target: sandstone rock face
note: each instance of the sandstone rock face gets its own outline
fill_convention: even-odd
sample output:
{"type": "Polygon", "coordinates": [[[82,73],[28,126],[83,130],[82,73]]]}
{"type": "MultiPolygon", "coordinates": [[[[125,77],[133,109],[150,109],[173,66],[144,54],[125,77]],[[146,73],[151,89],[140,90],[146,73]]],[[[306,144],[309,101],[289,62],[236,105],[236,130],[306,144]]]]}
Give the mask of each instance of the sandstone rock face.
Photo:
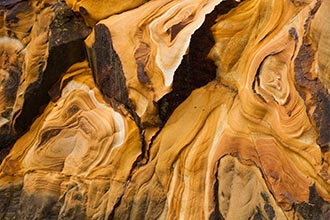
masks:
{"type": "Polygon", "coordinates": [[[73,14],[73,12],[65,5],[50,1],[39,2],[33,1],[6,1],[0,4],[1,16],[0,31],[1,35],[0,39],[1,49],[1,81],[0,128],[0,143],[2,150],[10,145],[29,128],[36,116],[40,115],[50,99],[48,92],[52,86],[59,79],[61,74],[74,63],[83,60],[85,56],[83,40],[90,32],[88,28],[84,25],[83,20],[73,14]]]}
{"type": "Polygon", "coordinates": [[[0,3],[0,159],[0,219],[223,219],[234,220],[257,219],[315,220],[330,219],[330,83],[329,76],[330,34],[328,14],[330,4],[328,0],[255,0],[233,1],[210,0],[92,1],[88,0],[59,2],[54,0],[34,1],[12,0],[0,3]]]}

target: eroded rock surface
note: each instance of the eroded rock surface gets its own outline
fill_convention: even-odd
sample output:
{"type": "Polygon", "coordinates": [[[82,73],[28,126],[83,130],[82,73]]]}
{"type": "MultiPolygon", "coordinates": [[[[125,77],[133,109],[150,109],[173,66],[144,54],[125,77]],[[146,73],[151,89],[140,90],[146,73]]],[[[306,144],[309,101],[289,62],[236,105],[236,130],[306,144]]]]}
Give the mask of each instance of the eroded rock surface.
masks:
{"type": "Polygon", "coordinates": [[[329,1],[313,0],[294,1],[284,0],[254,0],[236,1],[206,0],[190,1],[162,0],[117,2],[113,1],[67,1],[67,5],[53,1],[17,1],[0,2],[2,19],[0,46],[1,85],[0,90],[0,147],[12,150],[4,158],[0,167],[0,219],[232,219],[276,219],[293,220],[328,219],[330,215],[330,153],[330,108],[328,55],[329,41],[328,15],[329,1]],[[89,28],[83,24],[83,20],[93,29],[89,35],[89,28]]]}
{"type": "Polygon", "coordinates": [[[2,149],[9,146],[29,128],[36,116],[40,114],[50,99],[48,92],[54,83],[59,79],[61,74],[74,63],[85,59],[85,53],[83,39],[88,35],[89,30],[83,22],[83,19],[73,14],[71,10],[64,4],[56,1],[8,1],[0,4],[1,16],[2,22],[0,23],[1,65],[1,98],[0,110],[1,114],[0,119],[0,144],[2,149]]]}

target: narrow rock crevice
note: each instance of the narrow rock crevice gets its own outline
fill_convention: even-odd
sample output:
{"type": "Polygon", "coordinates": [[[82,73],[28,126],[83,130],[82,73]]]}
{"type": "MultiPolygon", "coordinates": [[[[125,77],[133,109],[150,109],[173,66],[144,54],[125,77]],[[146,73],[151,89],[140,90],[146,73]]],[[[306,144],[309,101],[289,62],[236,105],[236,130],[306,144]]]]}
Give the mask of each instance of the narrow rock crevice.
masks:
{"type": "Polygon", "coordinates": [[[218,4],[210,14],[206,15],[205,20],[201,27],[192,35],[188,54],[184,55],[182,62],[175,72],[172,89],[173,90],[158,101],[159,114],[163,125],[164,125],[175,109],[190,95],[192,91],[205,85],[216,78],[216,67],[213,61],[207,58],[208,54],[215,43],[212,35],[211,28],[216,22],[217,17],[227,13],[232,9],[236,7],[239,3],[233,0],[222,1],[219,5],[218,4]]]}

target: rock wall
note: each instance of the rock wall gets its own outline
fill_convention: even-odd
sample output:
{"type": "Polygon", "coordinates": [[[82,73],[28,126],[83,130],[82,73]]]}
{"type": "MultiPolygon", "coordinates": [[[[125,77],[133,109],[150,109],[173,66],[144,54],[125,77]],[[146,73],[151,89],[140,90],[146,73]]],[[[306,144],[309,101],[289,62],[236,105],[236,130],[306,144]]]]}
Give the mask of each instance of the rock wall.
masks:
{"type": "Polygon", "coordinates": [[[102,1],[11,0],[0,2],[0,160],[0,219],[226,219],[231,220],[262,219],[311,220],[330,219],[330,98],[329,61],[330,51],[328,11],[330,4],[329,0],[226,0],[158,0],[102,1]]]}

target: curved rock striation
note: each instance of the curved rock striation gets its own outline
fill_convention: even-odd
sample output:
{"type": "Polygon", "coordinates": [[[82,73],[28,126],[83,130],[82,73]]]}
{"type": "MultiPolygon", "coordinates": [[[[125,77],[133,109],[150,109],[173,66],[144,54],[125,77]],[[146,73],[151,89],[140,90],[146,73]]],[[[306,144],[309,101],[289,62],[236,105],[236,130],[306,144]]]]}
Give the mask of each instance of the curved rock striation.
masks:
{"type": "Polygon", "coordinates": [[[2,11],[1,33],[0,41],[1,47],[1,76],[2,80],[1,99],[1,105],[0,109],[1,115],[1,144],[5,146],[14,140],[15,132],[15,123],[16,119],[20,114],[22,110],[26,93],[25,92],[31,84],[35,83],[38,79],[39,74],[45,70],[48,53],[48,47],[49,27],[54,15],[50,7],[46,7],[42,4],[38,5],[31,2],[20,1],[12,7],[2,11]],[[35,23],[30,22],[33,19],[35,23]]]}
{"type": "Polygon", "coordinates": [[[79,44],[83,46],[83,40],[89,32],[81,19],[73,14],[65,4],[54,1],[6,1],[0,3],[1,13],[0,33],[1,67],[1,79],[0,134],[0,148],[4,148],[9,146],[28,129],[35,117],[39,115],[50,99],[48,95],[48,91],[55,82],[60,78],[60,74],[64,72],[73,63],[84,59],[84,47],[79,48],[79,44]],[[60,57],[56,54],[64,48],[69,49],[69,52],[60,57]],[[69,28],[76,33],[68,33],[69,28]],[[59,66],[53,69],[52,65],[59,66]]]}
{"type": "MultiPolygon", "coordinates": [[[[57,101],[48,105],[42,115],[35,121],[30,130],[16,142],[10,153],[1,164],[1,188],[2,194],[10,189],[11,185],[22,184],[22,194],[18,198],[21,202],[22,211],[16,215],[9,212],[1,212],[6,217],[28,219],[33,215],[37,218],[47,218],[47,210],[52,203],[57,203],[57,214],[63,218],[83,216],[87,218],[104,218],[105,212],[121,193],[128,178],[133,164],[141,152],[141,143],[138,128],[126,112],[119,106],[117,112],[103,100],[99,90],[95,88],[91,72],[86,62],[76,64],[70,68],[64,76],[60,84],[61,96],[57,101]],[[34,214],[35,208],[40,209],[40,213],[34,214]],[[98,196],[93,193],[97,193],[103,192],[98,196]],[[77,208],[72,214],[71,210],[77,208]],[[8,178],[12,179],[9,183],[8,178]]],[[[7,208],[3,205],[2,210],[7,208]]]]}
{"type": "MultiPolygon", "coordinates": [[[[82,19],[61,3],[42,1],[41,5],[19,0],[0,4],[6,10],[1,14],[5,21],[14,20],[1,26],[0,55],[0,135],[9,134],[8,130],[30,128],[25,134],[21,133],[0,166],[0,219],[221,219],[235,220],[240,219],[326,220],[330,218],[330,150],[329,88],[327,72],[328,34],[326,11],[329,7],[328,1],[312,0],[246,0],[241,2],[214,0],[179,0],[128,1],[124,3],[112,1],[66,1],[70,8],[80,13],[93,30],[87,38],[88,28],[82,24],[82,19]],[[213,71],[216,78],[198,87],[162,122],[167,103],[161,99],[172,91],[175,74],[185,72],[192,74],[208,74],[213,71]],[[206,61],[203,44],[209,49],[208,58],[214,62],[216,69],[192,71],[198,59],[206,61]],[[45,107],[34,99],[45,96],[45,107]],[[32,27],[28,34],[23,34],[24,24],[32,27]],[[33,24],[26,22],[28,16],[36,16],[33,24]],[[31,124],[25,123],[24,116],[29,116],[31,124]],[[205,28],[213,32],[211,38],[205,28]],[[203,45],[193,47],[196,42],[203,45]],[[17,14],[17,19],[9,13],[17,14]],[[77,31],[78,35],[70,35],[77,31]]],[[[189,79],[177,77],[183,88],[189,79]]]]}
{"type": "MultiPolygon", "coordinates": [[[[312,117],[307,112],[304,100],[296,89],[295,78],[295,63],[312,15],[320,2],[314,1],[298,2],[278,1],[262,1],[245,1],[227,14],[219,17],[213,30],[216,43],[209,56],[213,59],[218,67],[218,79],[204,87],[193,92],[187,100],[177,108],[154,141],[151,150],[149,163],[135,173],[116,213],[118,219],[140,218],[163,219],[222,219],[236,219],[265,218],[294,219],[298,218],[293,208],[295,204],[308,203],[311,197],[311,187],[315,186],[316,190],[325,200],[329,200],[329,191],[327,163],[317,142],[319,134],[312,117]],[[218,167],[225,155],[231,155],[247,166],[257,167],[265,181],[257,181],[263,188],[261,198],[249,197],[248,190],[244,190],[243,196],[248,196],[242,203],[241,214],[234,213],[229,206],[234,203],[234,208],[239,199],[227,191],[218,195],[219,186],[229,175],[219,171],[218,167]],[[277,202],[265,207],[265,202],[269,202],[269,196],[277,202]]],[[[243,179],[239,184],[249,184],[250,178],[243,179]]]]}
{"type": "Polygon", "coordinates": [[[222,1],[195,1],[193,4],[189,1],[152,1],[147,3],[136,9],[118,15],[112,16],[100,22],[96,25],[92,34],[88,37],[86,41],[93,70],[98,86],[102,88],[107,96],[112,97],[131,107],[141,120],[142,128],[147,127],[158,127],[160,123],[156,103],[166,94],[170,92],[175,71],[178,67],[183,57],[187,52],[191,36],[201,25],[205,19],[205,15],[213,10],[215,6],[222,1]],[[126,88],[126,94],[118,94],[118,90],[111,91],[110,84],[123,84],[126,88]],[[112,73],[110,70],[114,69],[117,74],[112,73]],[[135,18],[127,21],[127,17],[135,18]]]}

